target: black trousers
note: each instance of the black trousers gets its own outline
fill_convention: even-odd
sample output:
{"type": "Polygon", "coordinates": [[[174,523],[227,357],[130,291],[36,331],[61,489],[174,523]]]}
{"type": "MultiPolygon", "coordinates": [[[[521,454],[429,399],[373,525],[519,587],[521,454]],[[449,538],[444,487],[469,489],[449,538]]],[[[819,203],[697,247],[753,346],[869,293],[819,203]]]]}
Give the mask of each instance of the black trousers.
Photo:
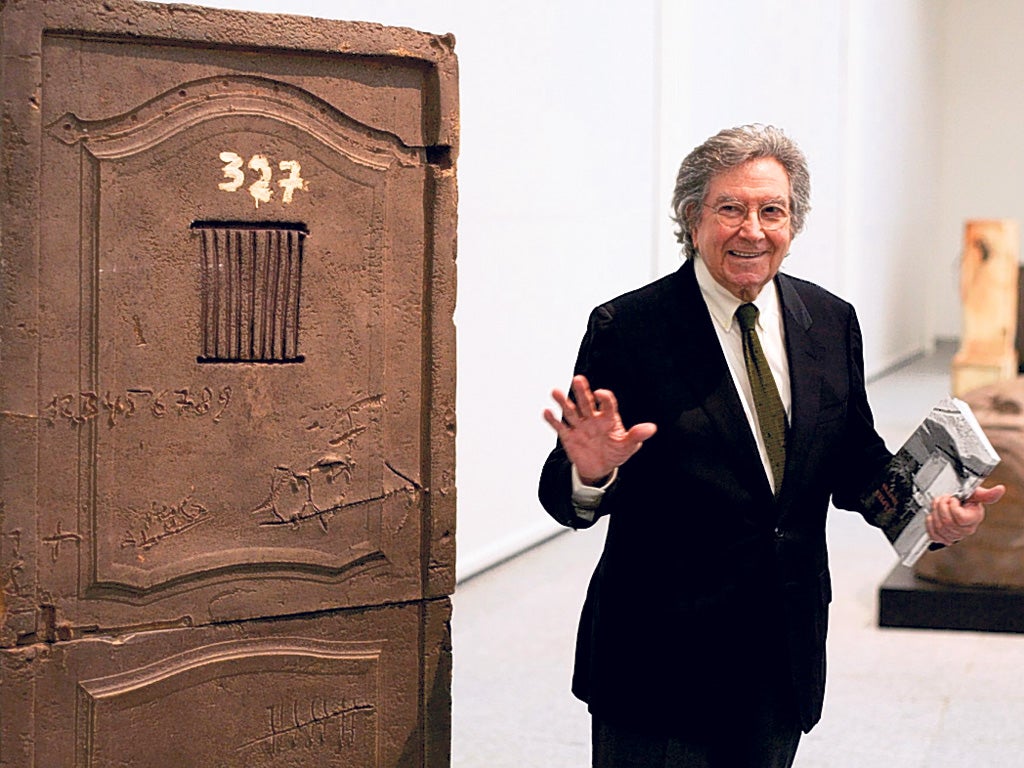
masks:
{"type": "Polygon", "coordinates": [[[741,696],[734,699],[727,714],[712,725],[693,730],[685,735],[663,735],[646,733],[633,727],[612,723],[595,714],[592,721],[592,768],[792,768],[801,734],[792,693],[788,686],[755,685],[741,696]]]}

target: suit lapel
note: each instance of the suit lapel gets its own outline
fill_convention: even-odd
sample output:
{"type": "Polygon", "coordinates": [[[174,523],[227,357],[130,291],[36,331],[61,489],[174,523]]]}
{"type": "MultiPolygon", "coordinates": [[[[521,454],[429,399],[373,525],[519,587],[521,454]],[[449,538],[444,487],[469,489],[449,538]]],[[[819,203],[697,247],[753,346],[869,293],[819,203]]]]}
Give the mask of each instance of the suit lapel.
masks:
{"type": "Polygon", "coordinates": [[[824,358],[823,351],[811,335],[812,319],[793,282],[787,276],[780,274],[776,279],[782,310],[792,398],[790,429],[788,433],[785,477],[791,481],[783,484],[783,497],[794,491],[797,483],[793,482],[798,468],[805,465],[814,441],[814,425],[818,416],[822,376],[821,362],[824,358]]]}
{"type": "Polygon", "coordinates": [[[681,297],[676,303],[675,320],[677,327],[670,337],[681,341],[673,358],[676,370],[669,374],[668,381],[678,382],[684,393],[683,400],[699,406],[704,412],[715,431],[726,445],[728,455],[736,457],[736,472],[746,488],[756,489],[767,501],[775,499],[765,474],[756,443],[747,424],[746,416],[715,331],[711,317],[697,283],[692,262],[688,261],[679,272],[681,297]]]}

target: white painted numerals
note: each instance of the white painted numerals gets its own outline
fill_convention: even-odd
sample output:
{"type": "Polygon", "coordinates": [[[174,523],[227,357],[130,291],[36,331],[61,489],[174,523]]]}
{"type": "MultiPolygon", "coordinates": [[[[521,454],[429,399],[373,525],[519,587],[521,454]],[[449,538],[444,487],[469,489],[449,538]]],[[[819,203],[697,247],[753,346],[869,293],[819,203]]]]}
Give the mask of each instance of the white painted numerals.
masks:
{"type": "Polygon", "coordinates": [[[307,190],[307,183],[301,176],[301,169],[300,164],[296,161],[289,160],[279,162],[279,169],[283,172],[287,171],[289,175],[285,178],[278,181],[278,185],[283,189],[282,202],[286,203],[291,203],[295,190],[307,190]]]}
{"type": "Polygon", "coordinates": [[[271,184],[273,174],[269,162],[265,156],[257,154],[252,157],[248,164],[248,168],[258,173],[259,179],[249,186],[249,192],[254,199],[258,208],[261,202],[266,203],[270,202],[273,194],[273,190],[271,184]]]}
{"type": "Polygon", "coordinates": [[[245,178],[243,170],[242,172],[243,159],[235,153],[229,152],[220,152],[220,160],[226,164],[223,168],[223,175],[230,180],[222,182],[218,185],[219,189],[229,192],[235,192],[244,184],[245,178]]]}
{"type": "MultiPolygon", "coordinates": [[[[273,183],[273,169],[271,163],[266,156],[257,153],[248,161],[247,168],[255,173],[257,178],[248,187],[248,191],[254,200],[257,208],[263,203],[271,203],[275,190],[273,183]]],[[[243,158],[235,153],[226,151],[220,153],[219,160],[225,164],[222,169],[225,180],[218,184],[218,188],[226,192],[236,192],[245,184],[246,178],[243,158]]],[[[278,168],[289,175],[278,181],[276,185],[282,189],[281,200],[283,204],[291,204],[296,190],[308,190],[308,183],[301,177],[301,165],[292,159],[279,162],[278,168]]]]}

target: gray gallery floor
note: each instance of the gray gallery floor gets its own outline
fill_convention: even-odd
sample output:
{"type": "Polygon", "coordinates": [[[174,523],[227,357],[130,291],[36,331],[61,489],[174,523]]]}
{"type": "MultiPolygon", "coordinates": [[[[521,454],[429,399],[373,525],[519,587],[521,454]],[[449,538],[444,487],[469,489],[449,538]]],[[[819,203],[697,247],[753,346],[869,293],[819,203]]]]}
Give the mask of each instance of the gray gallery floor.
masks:
{"type": "MultiPolygon", "coordinates": [[[[823,721],[802,742],[796,761],[797,768],[853,768],[887,766],[906,768],[1016,768],[1024,765],[1024,635],[923,630],[880,629],[877,625],[877,589],[896,562],[883,537],[853,514],[833,511],[828,522],[835,596],[829,640],[830,670],[823,721]]],[[[585,709],[568,691],[575,626],[587,579],[601,549],[603,526],[584,532],[568,532],[459,586],[454,599],[453,768],[581,768],[589,765],[589,720],[585,709]]],[[[891,449],[898,447],[935,400],[948,393],[950,346],[871,383],[869,391],[877,422],[891,449]]]]}

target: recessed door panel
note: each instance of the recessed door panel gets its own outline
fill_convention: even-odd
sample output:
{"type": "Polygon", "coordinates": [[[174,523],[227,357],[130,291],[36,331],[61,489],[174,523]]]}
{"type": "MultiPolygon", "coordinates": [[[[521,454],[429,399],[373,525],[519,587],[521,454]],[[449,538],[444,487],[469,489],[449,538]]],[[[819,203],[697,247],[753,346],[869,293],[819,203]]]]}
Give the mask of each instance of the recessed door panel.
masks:
{"type": "Polygon", "coordinates": [[[13,292],[18,310],[31,317],[33,353],[19,369],[35,395],[30,431],[9,433],[19,459],[33,458],[32,491],[13,480],[0,502],[11,508],[2,543],[5,563],[18,562],[15,600],[26,615],[5,615],[8,643],[136,628],[170,627],[413,600],[450,591],[452,576],[454,190],[450,144],[432,144],[444,135],[438,61],[451,54],[408,31],[206,10],[185,22],[174,8],[124,3],[127,15],[91,14],[89,3],[38,3],[4,9],[8,48],[40,51],[9,60],[37,62],[39,85],[20,118],[31,129],[38,165],[15,154],[12,140],[5,145],[8,167],[38,170],[37,205],[8,200],[5,237],[16,214],[37,213],[32,250],[11,255],[21,266],[13,292]]]}
{"type": "Polygon", "coordinates": [[[445,599],[414,605],[324,614],[314,619],[242,622],[236,625],[147,632],[120,639],[98,638],[0,651],[0,676],[5,694],[0,706],[5,738],[0,741],[0,762],[5,765],[118,766],[161,768],[168,766],[376,766],[414,766],[428,764],[435,731],[447,732],[447,722],[430,714],[433,706],[447,713],[448,701],[432,701],[434,678],[448,674],[449,653],[446,623],[451,611],[445,599]]]}

